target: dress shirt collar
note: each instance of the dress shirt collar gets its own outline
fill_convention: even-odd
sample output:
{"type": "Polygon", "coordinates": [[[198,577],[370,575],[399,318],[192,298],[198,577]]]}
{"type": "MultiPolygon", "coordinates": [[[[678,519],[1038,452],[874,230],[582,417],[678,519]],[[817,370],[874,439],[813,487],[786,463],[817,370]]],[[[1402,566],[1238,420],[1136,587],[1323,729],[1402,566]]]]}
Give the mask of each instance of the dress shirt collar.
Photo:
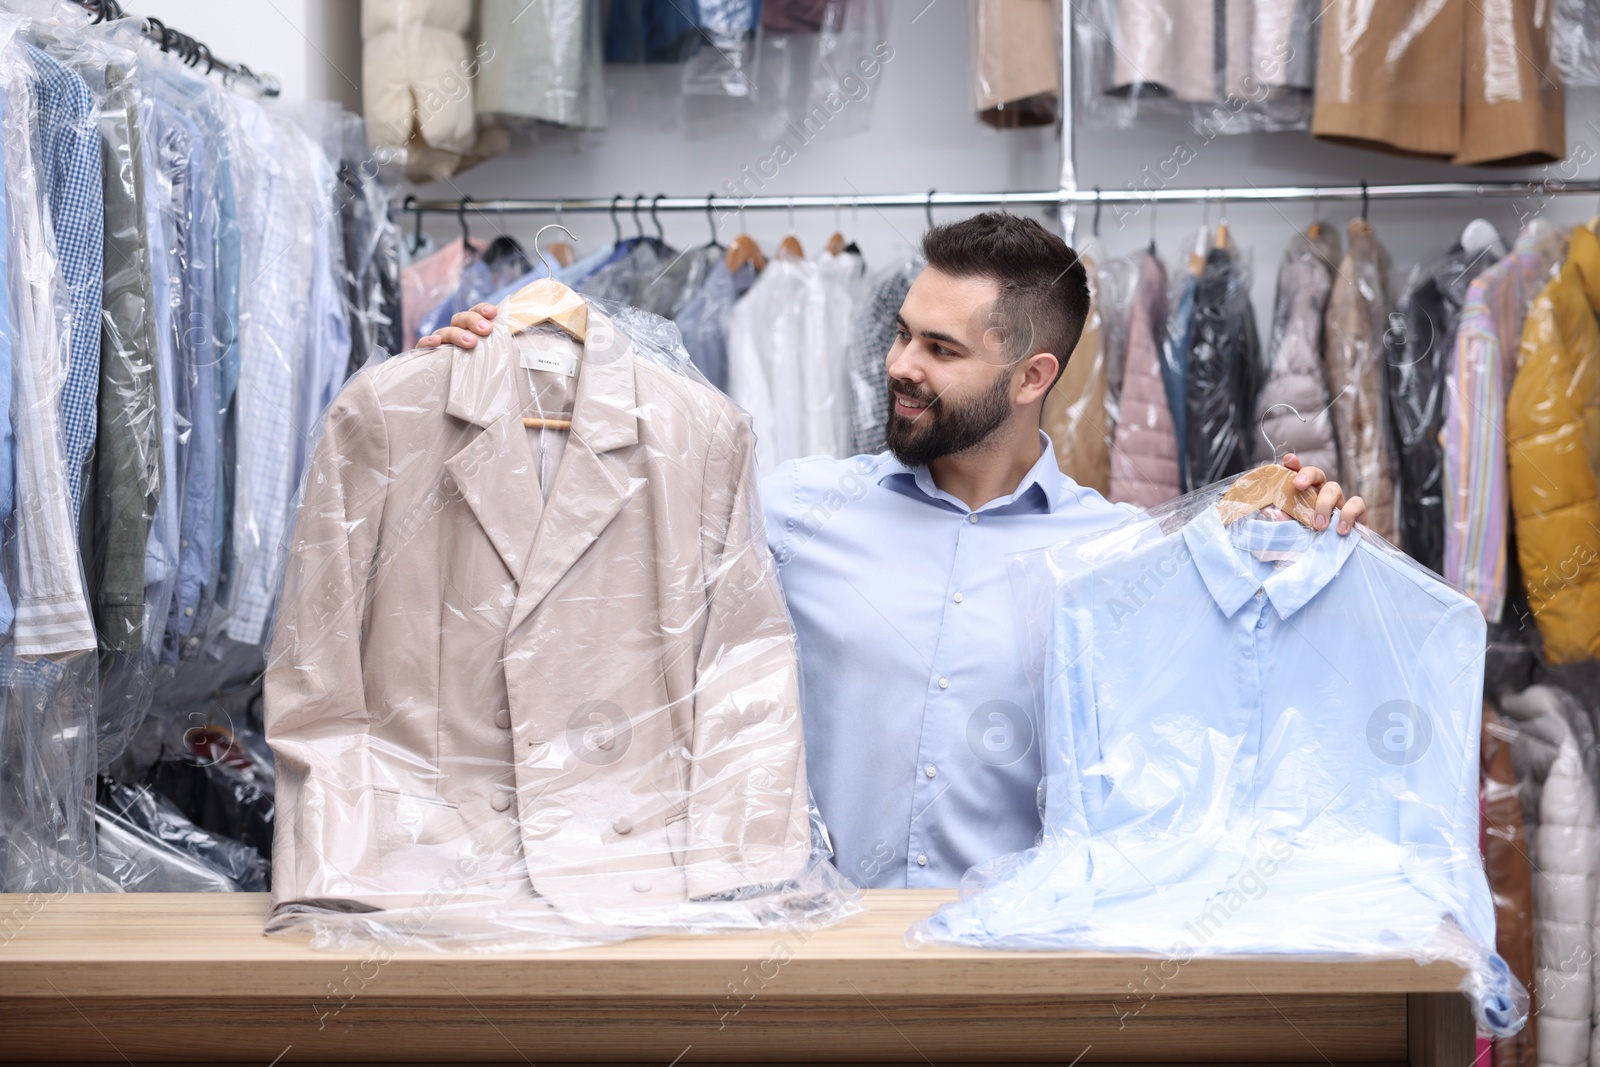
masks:
{"type": "Polygon", "coordinates": [[[1226,528],[1214,507],[1207,507],[1183,528],[1182,534],[1208,591],[1226,616],[1232,617],[1259,589],[1264,591],[1281,617],[1288,618],[1307,603],[1336,576],[1360,539],[1359,533],[1337,534],[1339,512],[1335,510],[1326,529],[1317,533],[1294,521],[1270,522],[1246,519],[1226,528]],[[1300,557],[1262,579],[1240,553],[1267,549],[1300,552],[1300,557]]]}
{"type": "MultiPolygon", "coordinates": [[[[1041,455],[1025,474],[1012,494],[992,500],[975,511],[996,511],[1004,509],[1026,512],[1056,512],[1070,497],[1067,477],[1062,473],[1057,462],[1052,441],[1044,431],[1040,430],[1041,455]]],[[[972,510],[961,500],[937,487],[926,464],[910,469],[893,457],[891,452],[880,457],[878,483],[906,495],[921,495],[932,501],[947,504],[963,512],[972,510]]]]}

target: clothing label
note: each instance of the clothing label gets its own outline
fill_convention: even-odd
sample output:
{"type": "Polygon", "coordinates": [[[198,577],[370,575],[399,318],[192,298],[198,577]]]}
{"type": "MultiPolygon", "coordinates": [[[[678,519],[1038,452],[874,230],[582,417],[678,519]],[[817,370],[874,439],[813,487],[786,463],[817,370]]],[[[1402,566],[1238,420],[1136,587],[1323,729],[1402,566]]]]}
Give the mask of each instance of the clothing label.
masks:
{"type": "Polygon", "coordinates": [[[1298,550],[1256,550],[1251,553],[1261,561],[1282,563],[1291,562],[1299,558],[1303,553],[1298,550]]]}
{"type": "Polygon", "coordinates": [[[568,376],[576,375],[578,361],[577,356],[569,351],[533,349],[520,352],[520,360],[522,368],[548,371],[568,376]]]}

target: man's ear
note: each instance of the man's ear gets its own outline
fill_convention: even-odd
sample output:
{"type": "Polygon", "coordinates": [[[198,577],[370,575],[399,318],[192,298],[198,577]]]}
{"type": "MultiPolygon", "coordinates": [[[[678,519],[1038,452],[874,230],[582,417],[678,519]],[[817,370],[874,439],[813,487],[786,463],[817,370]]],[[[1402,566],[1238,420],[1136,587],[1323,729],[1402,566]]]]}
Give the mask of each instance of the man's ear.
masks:
{"type": "Polygon", "coordinates": [[[1054,354],[1049,352],[1038,352],[1027,358],[1023,365],[1023,372],[1020,384],[1019,402],[1026,404],[1042,398],[1056,380],[1059,363],[1054,354]]]}

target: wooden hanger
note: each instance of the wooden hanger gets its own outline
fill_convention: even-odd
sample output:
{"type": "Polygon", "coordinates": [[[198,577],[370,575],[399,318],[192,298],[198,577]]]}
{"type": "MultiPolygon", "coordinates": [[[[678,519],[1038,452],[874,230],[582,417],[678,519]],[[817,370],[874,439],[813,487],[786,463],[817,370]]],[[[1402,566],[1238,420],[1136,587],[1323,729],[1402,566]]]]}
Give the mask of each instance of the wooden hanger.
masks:
{"type": "Polygon", "coordinates": [[[571,244],[564,242],[553,242],[545,248],[560,267],[570,267],[576,260],[575,250],[571,244]]]}
{"type": "Polygon", "coordinates": [[[826,245],[826,250],[828,254],[836,256],[842,254],[846,245],[846,240],[841,232],[835,231],[829,238],[826,245]]]}
{"type": "Polygon", "coordinates": [[[753,238],[741,233],[731,241],[725,256],[725,264],[730,273],[735,273],[747,262],[752,263],[758,273],[766,267],[766,258],[753,238]]]}
{"type": "Polygon", "coordinates": [[[776,254],[778,258],[805,259],[803,248],[797,237],[791,234],[781,241],[776,254]]]}
{"type": "Polygon", "coordinates": [[[1297,489],[1292,485],[1297,473],[1279,464],[1266,464],[1240,475],[1216,506],[1225,526],[1270,506],[1278,508],[1309,528],[1315,529],[1313,524],[1317,493],[1311,489],[1297,489]]]}
{"type": "MultiPolygon", "coordinates": [[[[535,281],[519,290],[504,302],[505,320],[514,334],[521,333],[534,326],[547,322],[553,324],[580,343],[585,340],[588,322],[588,306],[581,296],[567,286],[549,277],[535,281]]],[[[570,429],[571,419],[524,417],[523,425],[530,428],[570,429]]],[[[571,235],[562,224],[554,223],[541,228],[535,237],[534,246],[537,251],[544,231],[551,228],[559,228],[571,235]]],[[[548,274],[554,272],[542,249],[539,254],[548,274]]]]}

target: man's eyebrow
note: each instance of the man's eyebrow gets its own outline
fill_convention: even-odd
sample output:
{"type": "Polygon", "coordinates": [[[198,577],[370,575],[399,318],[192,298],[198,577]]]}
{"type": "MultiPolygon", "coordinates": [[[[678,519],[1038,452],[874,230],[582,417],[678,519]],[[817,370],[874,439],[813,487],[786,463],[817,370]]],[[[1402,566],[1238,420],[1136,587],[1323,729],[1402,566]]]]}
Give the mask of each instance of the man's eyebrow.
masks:
{"type": "MultiPolygon", "coordinates": [[[[916,331],[923,337],[965,350],[968,346],[965,342],[954,336],[941,331],[927,330],[916,331]]],[[[908,333],[914,333],[900,313],[896,313],[895,320],[898,327],[908,333]]]]}

